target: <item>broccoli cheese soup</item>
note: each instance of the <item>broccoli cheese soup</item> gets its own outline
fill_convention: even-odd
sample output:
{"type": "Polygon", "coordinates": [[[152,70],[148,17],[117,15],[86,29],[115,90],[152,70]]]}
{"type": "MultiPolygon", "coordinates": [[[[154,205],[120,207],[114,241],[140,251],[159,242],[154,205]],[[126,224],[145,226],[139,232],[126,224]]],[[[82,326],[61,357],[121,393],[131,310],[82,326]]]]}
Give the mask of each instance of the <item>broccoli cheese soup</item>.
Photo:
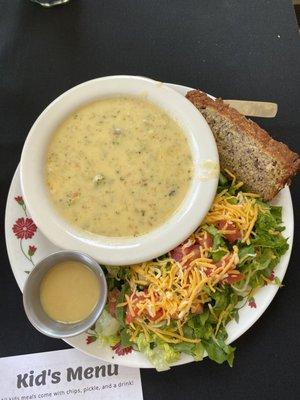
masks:
{"type": "Polygon", "coordinates": [[[191,153],[187,140],[181,128],[169,115],[156,105],[141,97],[114,97],[99,100],[84,106],[65,119],[54,133],[49,145],[46,160],[46,179],[52,201],[60,215],[73,226],[98,235],[121,237],[142,235],[164,223],[179,207],[188,190],[193,172],[193,165],[191,153]]]}

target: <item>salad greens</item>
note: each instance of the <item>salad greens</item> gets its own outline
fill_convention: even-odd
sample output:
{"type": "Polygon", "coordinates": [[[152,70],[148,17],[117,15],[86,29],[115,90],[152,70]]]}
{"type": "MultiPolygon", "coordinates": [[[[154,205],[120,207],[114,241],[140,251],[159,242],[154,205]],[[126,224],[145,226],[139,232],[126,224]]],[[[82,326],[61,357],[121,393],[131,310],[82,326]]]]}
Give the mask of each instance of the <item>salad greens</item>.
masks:
{"type": "Polygon", "coordinates": [[[182,352],[190,355],[198,362],[206,355],[212,360],[220,364],[226,362],[232,367],[235,348],[227,344],[226,326],[230,320],[239,321],[239,309],[249,301],[255,306],[253,296],[258,289],[267,284],[280,284],[273,272],[281,257],[288,249],[287,239],[282,236],[283,228],[282,223],[281,208],[265,203],[256,196],[242,191],[241,186],[221,175],[215,203],[200,227],[186,242],[166,255],[150,262],[128,267],[104,267],[106,273],[109,290],[108,302],[105,310],[92,331],[92,335],[103,343],[120,348],[136,350],[142,352],[159,371],[168,369],[172,363],[178,361],[182,352]],[[194,284],[193,278],[197,285],[188,292],[190,286],[194,284]],[[166,289],[163,282],[168,282],[170,290],[166,289]],[[171,277],[178,279],[171,283],[171,277]]]}

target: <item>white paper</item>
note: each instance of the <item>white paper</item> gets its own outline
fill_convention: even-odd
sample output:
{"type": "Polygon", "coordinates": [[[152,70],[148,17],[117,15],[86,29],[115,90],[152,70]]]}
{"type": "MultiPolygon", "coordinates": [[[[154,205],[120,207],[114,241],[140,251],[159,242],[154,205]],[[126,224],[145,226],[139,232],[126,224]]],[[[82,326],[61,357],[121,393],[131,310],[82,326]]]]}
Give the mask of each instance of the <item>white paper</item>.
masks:
{"type": "Polygon", "coordinates": [[[0,400],[18,400],[51,399],[66,400],[75,399],[94,400],[98,399],[105,400],[115,400],[122,399],[139,400],[143,399],[140,373],[140,369],[119,366],[102,361],[84,354],[74,349],[65,350],[1,358],[0,359],[0,400]]]}

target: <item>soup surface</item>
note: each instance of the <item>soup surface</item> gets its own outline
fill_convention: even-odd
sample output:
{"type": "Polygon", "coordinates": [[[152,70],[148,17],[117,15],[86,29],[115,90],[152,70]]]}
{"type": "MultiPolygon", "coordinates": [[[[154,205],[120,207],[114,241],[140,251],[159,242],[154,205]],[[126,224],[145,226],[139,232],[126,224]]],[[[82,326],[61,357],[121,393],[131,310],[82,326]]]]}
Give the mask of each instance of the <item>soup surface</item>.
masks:
{"type": "Polygon", "coordinates": [[[76,261],[65,261],[54,266],[48,271],[41,282],[40,291],[40,295],[41,305],[50,318],[57,321],[65,323],[73,323],[78,322],[88,317],[94,309],[99,299],[99,282],[94,272],[84,264],[76,261]]]}
{"type": "Polygon", "coordinates": [[[188,190],[193,171],[192,155],[187,140],[180,126],[169,115],[156,105],[140,97],[114,97],[98,100],[79,109],[62,122],[54,134],[48,149],[46,164],[46,178],[51,197],[60,215],[74,226],[98,235],[113,236],[136,236],[146,233],[165,222],[176,210],[183,200],[188,190]]]}

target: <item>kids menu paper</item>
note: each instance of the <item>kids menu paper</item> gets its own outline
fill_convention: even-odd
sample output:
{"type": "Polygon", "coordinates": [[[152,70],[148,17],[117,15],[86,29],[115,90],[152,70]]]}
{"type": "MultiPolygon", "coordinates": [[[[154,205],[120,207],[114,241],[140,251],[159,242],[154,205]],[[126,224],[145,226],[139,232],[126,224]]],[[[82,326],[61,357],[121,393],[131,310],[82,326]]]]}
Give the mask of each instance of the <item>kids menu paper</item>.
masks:
{"type": "Polygon", "coordinates": [[[2,358],[0,358],[0,400],[56,399],[61,400],[67,399],[90,400],[100,399],[105,400],[115,400],[122,399],[143,400],[140,372],[137,368],[129,368],[107,363],[84,354],[74,349],[63,350],[2,358]]]}

